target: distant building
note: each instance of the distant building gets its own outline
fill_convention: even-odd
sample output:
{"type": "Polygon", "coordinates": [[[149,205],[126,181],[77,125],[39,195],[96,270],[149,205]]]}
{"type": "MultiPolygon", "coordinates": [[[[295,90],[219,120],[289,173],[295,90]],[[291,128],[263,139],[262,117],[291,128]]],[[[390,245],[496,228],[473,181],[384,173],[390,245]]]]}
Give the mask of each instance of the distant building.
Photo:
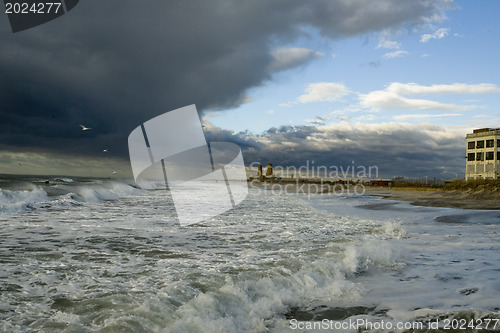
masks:
{"type": "Polygon", "coordinates": [[[390,187],[392,186],[392,182],[389,180],[370,180],[370,186],[388,187],[390,187]]]}
{"type": "Polygon", "coordinates": [[[467,134],[466,137],[467,142],[466,171],[465,176],[466,180],[483,179],[500,179],[500,128],[483,128],[473,130],[473,133],[467,134]]]}

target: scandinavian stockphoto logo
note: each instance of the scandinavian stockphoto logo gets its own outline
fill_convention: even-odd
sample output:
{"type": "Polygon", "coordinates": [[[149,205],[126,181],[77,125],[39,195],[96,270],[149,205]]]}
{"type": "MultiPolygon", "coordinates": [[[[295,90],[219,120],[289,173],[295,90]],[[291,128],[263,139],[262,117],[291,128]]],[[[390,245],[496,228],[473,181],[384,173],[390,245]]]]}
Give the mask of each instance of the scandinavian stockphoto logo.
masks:
{"type": "Polygon", "coordinates": [[[245,168],[241,151],[236,144],[225,142],[215,142],[207,143],[195,105],[191,105],[165,113],[150,120],[139,126],[130,133],[128,141],[130,159],[135,182],[139,187],[148,188],[160,184],[170,191],[178,218],[181,226],[197,223],[218,215],[234,207],[246,198],[248,191],[245,168]]]}
{"type": "Polygon", "coordinates": [[[12,32],[17,32],[35,27],[36,26],[46,23],[63,15],[72,9],[78,4],[79,0],[23,0],[19,1],[11,0],[4,0],[5,8],[5,12],[8,16],[12,32]]]}

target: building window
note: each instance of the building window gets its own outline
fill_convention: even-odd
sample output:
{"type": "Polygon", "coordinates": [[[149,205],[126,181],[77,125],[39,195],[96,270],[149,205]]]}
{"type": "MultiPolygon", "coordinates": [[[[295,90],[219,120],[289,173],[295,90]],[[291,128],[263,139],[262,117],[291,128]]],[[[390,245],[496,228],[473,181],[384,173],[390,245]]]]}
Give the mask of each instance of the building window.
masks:
{"type": "Polygon", "coordinates": [[[500,151],[498,152],[497,153],[497,161],[500,161],[500,151]]]}
{"type": "Polygon", "coordinates": [[[497,139],[497,147],[500,147],[500,139],[497,139]]]}
{"type": "Polygon", "coordinates": [[[476,156],[476,161],[480,161],[484,160],[483,155],[483,153],[482,152],[478,152],[476,156]]]}
{"type": "Polygon", "coordinates": [[[486,155],[486,160],[494,160],[494,152],[487,152],[486,155]]]}
{"type": "Polygon", "coordinates": [[[480,140],[482,141],[477,141],[476,149],[477,148],[484,148],[484,140],[480,140]]]}
{"type": "Polygon", "coordinates": [[[468,142],[468,149],[474,149],[475,147],[475,141],[472,141],[468,142]]]}
{"type": "Polygon", "coordinates": [[[486,147],[489,148],[494,147],[494,140],[492,139],[490,140],[486,140],[486,147]]]}
{"type": "Polygon", "coordinates": [[[468,153],[467,157],[467,161],[474,161],[475,159],[475,153],[468,153]]]}

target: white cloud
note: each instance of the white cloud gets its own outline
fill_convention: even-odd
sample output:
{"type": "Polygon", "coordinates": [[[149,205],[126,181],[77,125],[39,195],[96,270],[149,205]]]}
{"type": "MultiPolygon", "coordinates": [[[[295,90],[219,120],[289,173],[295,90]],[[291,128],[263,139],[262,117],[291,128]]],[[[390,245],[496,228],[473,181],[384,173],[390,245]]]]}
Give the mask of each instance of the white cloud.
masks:
{"type": "Polygon", "coordinates": [[[297,67],[317,58],[323,57],[323,54],[306,48],[281,48],[274,50],[271,54],[273,60],[269,68],[273,71],[281,71],[297,67]]]}
{"type": "Polygon", "coordinates": [[[283,107],[292,107],[294,105],[299,104],[296,102],[290,101],[288,102],[284,102],[279,104],[278,106],[283,107]]]}
{"type": "Polygon", "coordinates": [[[383,55],[383,58],[388,59],[399,57],[407,56],[408,52],[403,50],[397,50],[399,51],[389,52],[383,55]]]}
{"type": "Polygon", "coordinates": [[[330,120],[332,118],[328,115],[324,116],[317,116],[313,119],[306,119],[305,121],[314,125],[324,125],[326,120],[330,120]]]}
{"type": "Polygon", "coordinates": [[[391,83],[386,90],[393,93],[408,95],[431,94],[473,94],[496,93],[500,92],[500,88],[494,84],[484,83],[471,85],[471,84],[456,83],[447,85],[443,84],[425,86],[414,83],[391,83]]]}
{"type": "Polygon", "coordinates": [[[476,105],[461,105],[437,102],[433,100],[409,98],[406,96],[412,96],[426,94],[470,94],[491,93],[500,92],[500,90],[496,85],[484,83],[473,85],[457,83],[449,85],[438,85],[424,86],[413,83],[406,84],[400,83],[391,83],[385,90],[373,91],[367,94],[360,94],[359,96],[361,105],[367,107],[372,107],[382,109],[407,109],[424,110],[463,111],[476,108],[476,105]]]}
{"type": "Polygon", "coordinates": [[[396,49],[399,49],[400,47],[400,43],[393,41],[392,41],[385,39],[380,39],[379,44],[378,43],[377,48],[396,49]]]}
{"type": "Polygon", "coordinates": [[[393,119],[401,121],[410,120],[420,119],[433,118],[442,117],[459,116],[463,114],[458,113],[454,113],[452,114],[407,114],[394,116],[393,119]]]}
{"type": "Polygon", "coordinates": [[[209,118],[213,118],[220,117],[221,115],[221,113],[217,112],[206,112],[203,114],[203,118],[205,119],[209,118]]]}
{"type": "Polygon", "coordinates": [[[448,35],[450,30],[449,28],[441,28],[431,34],[423,34],[421,37],[420,42],[425,43],[432,39],[441,39],[448,35]]]}
{"type": "Polygon", "coordinates": [[[309,84],[305,90],[305,94],[298,97],[298,101],[302,103],[318,102],[325,101],[334,101],[338,100],[347,95],[349,91],[342,83],[330,82],[320,82],[309,84]]]}
{"type": "Polygon", "coordinates": [[[383,109],[398,109],[437,110],[467,110],[473,108],[472,106],[464,106],[453,104],[448,104],[430,100],[422,99],[412,99],[401,96],[395,93],[383,90],[385,91],[374,91],[364,95],[360,95],[360,101],[363,106],[372,107],[383,109]]]}
{"type": "Polygon", "coordinates": [[[275,112],[275,110],[274,109],[270,109],[265,112],[269,114],[274,114],[275,112]]]}
{"type": "Polygon", "coordinates": [[[339,115],[335,116],[336,119],[342,121],[346,122],[350,120],[351,119],[347,116],[337,116],[339,115]]]}

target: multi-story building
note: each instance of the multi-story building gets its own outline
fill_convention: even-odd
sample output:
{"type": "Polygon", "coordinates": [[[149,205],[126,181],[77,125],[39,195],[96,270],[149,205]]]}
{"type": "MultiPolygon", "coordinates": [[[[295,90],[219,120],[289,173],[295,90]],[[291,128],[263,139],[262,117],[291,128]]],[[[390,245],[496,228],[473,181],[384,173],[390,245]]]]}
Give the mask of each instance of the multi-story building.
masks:
{"type": "Polygon", "coordinates": [[[466,137],[467,142],[466,171],[465,176],[466,180],[483,179],[500,179],[500,128],[484,128],[473,130],[473,133],[467,134],[466,137]]]}

